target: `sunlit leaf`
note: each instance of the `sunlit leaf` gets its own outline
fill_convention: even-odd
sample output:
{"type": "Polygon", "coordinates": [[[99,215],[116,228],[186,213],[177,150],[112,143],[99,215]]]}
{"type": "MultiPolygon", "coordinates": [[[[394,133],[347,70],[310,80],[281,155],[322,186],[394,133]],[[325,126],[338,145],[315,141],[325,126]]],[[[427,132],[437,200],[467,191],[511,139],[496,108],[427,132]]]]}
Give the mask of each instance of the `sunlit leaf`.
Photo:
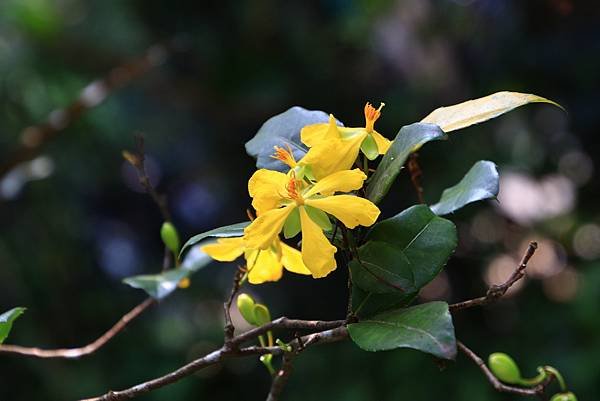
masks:
{"type": "Polygon", "coordinates": [[[250,224],[250,222],[242,222],[234,224],[217,228],[194,236],[189,239],[183,246],[180,252],[180,256],[184,253],[186,249],[196,244],[200,241],[206,238],[211,237],[234,237],[243,236],[244,232],[244,228],[250,224]]]}
{"type": "Polygon", "coordinates": [[[0,315],[0,344],[2,344],[9,334],[12,328],[13,322],[20,316],[25,312],[26,308],[22,307],[16,307],[0,315]]]}
{"type": "Polygon", "coordinates": [[[465,176],[461,180],[458,184],[443,191],[440,201],[430,207],[432,211],[438,215],[443,215],[451,213],[461,208],[470,203],[490,198],[494,198],[498,195],[499,187],[499,176],[495,163],[488,161],[480,161],[475,163],[465,176]]]}
{"type": "Polygon", "coordinates": [[[380,202],[388,192],[392,184],[403,167],[409,155],[416,149],[429,141],[443,139],[446,137],[444,133],[438,126],[430,124],[415,123],[401,128],[389,149],[383,157],[376,171],[370,179],[366,188],[367,198],[375,203],[380,202]]]}
{"type": "Polygon", "coordinates": [[[449,132],[463,128],[483,122],[499,116],[521,106],[531,103],[548,103],[556,106],[562,108],[559,104],[545,98],[536,95],[514,92],[502,91],[480,98],[468,101],[451,106],[443,107],[436,109],[420,122],[425,123],[436,124],[445,132],[449,132]]]}
{"type": "Polygon", "coordinates": [[[380,351],[401,348],[410,348],[425,352],[444,359],[454,359],[456,355],[456,342],[454,328],[451,315],[445,302],[432,302],[402,309],[395,310],[382,313],[348,326],[348,330],[351,338],[360,348],[369,351],[380,351]]]}

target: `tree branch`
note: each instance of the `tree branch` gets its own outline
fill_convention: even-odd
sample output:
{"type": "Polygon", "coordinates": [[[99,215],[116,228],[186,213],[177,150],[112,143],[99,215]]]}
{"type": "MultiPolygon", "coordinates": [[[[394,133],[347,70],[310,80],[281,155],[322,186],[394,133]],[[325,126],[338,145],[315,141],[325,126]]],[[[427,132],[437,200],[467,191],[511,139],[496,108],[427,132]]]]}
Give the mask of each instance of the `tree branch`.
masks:
{"type": "Polygon", "coordinates": [[[73,359],[92,354],[107,343],[126,327],[128,323],[132,321],[142,313],[150,306],[155,303],[154,299],[148,298],[138,305],[125,315],[113,326],[101,336],[91,343],[85,346],[78,348],[54,349],[44,349],[32,347],[24,347],[16,345],[10,345],[4,344],[0,345],[0,353],[10,353],[41,358],[62,358],[73,359]]]}
{"type": "Polygon", "coordinates": [[[235,329],[231,317],[230,309],[234,299],[241,286],[241,282],[245,274],[245,270],[241,267],[236,270],[234,276],[231,291],[229,297],[223,306],[224,310],[225,321],[224,332],[225,346],[227,347],[231,346],[231,341],[233,337],[235,329]]]}
{"type": "Polygon", "coordinates": [[[293,369],[293,359],[297,354],[290,352],[284,353],[281,367],[276,373],[273,379],[269,393],[266,400],[269,401],[277,401],[279,400],[284,388],[288,381],[293,369]]]}
{"type": "Polygon", "coordinates": [[[420,204],[425,204],[423,189],[420,182],[420,179],[422,175],[422,171],[418,162],[418,153],[413,152],[410,156],[407,164],[410,174],[410,178],[414,188],[417,194],[418,200],[420,204]]]}
{"type": "MultiPolygon", "coordinates": [[[[102,396],[86,399],[80,401],[118,401],[133,398],[173,383],[182,379],[204,368],[231,358],[267,354],[281,355],[284,351],[279,347],[262,347],[254,346],[236,349],[229,348],[225,346],[189,363],[174,371],[158,378],[145,382],[121,391],[110,391],[102,396]]],[[[324,326],[337,326],[332,329],[304,336],[289,343],[296,351],[302,343],[302,349],[312,345],[340,341],[348,338],[348,333],[343,321],[305,321],[280,318],[258,328],[251,330],[232,339],[232,343],[239,344],[274,328],[298,329],[297,328],[313,329],[324,326]]]]}
{"type": "Polygon", "coordinates": [[[534,254],[538,247],[537,242],[530,242],[525,254],[522,258],[520,263],[515,270],[507,280],[507,281],[500,285],[492,285],[488,290],[485,296],[449,305],[449,308],[452,312],[477,306],[483,306],[491,303],[504,296],[508,289],[518,281],[525,276],[525,272],[528,262],[534,254]]]}
{"type": "Polygon", "coordinates": [[[524,388],[509,386],[502,383],[496,377],[487,366],[483,360],[476,354],[461,342],[457,341],[458,349],[471,359],[482,371],[488,380],[492,385],[496,391],[506,393],[527,396],[534,396],[543,397],[544,391],[545,389],[555,376],[550,376],[548,380],[532,388],[524,388]]]}

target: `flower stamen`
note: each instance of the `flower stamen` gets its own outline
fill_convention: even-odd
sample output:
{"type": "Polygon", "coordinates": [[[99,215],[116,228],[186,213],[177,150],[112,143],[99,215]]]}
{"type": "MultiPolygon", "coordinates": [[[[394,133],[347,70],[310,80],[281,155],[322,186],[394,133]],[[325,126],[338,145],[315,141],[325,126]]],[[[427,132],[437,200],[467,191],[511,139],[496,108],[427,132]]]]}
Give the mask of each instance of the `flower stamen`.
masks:
{"type": "Polygon", "coordinates": [[[271,157],[275,159],[279,160],[293,169],[298,165],[293,155],[291,147],[286,143],[286,150],[278,146],[274,146],[275,152],[271,157]]]}
{"type": "Polygon", "coordinates": [[[295,201],[299,205],[304,205],[304,200],[302,196],[299,191],[300,183],[296,178],[295,173],[292,171],[290,179],[287,185],[286,184],[286,189],[288,193],[289,198],[295,201]]]}
{"type": "Polygon", "coordinates": [[[375,123],[381,114],[381,109],[386,105],[381,101],[379,108],[375,109],[368,101],[364,107],[365,123],[365,128],[368,133],[373,132],[375,123]]]}

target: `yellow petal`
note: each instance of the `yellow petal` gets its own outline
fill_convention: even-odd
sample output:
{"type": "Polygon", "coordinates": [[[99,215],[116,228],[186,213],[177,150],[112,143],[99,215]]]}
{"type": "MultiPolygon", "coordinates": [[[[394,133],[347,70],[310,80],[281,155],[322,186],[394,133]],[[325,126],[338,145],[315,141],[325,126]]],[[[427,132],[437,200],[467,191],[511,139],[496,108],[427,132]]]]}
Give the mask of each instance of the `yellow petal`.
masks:
{"type": "Polygon", "coordinates": [[[248,183],[248,190],[251,197],[253,198],[252,205],[259,214],[278,207],[281,200],[283,199],[281,194],[286,194],[285,187],[289,179],[286,174],[280,172],[264,169],[259,169],[251,177],[248,183]]]}
{"type": "Polygon", "coordinates": [[[391,141],[375,131],[374,130],[371,134],[377,146],[380,155],[381,154],[385,154],[391,145],[391,141]]]}
{"type": "Polygon", "coordinates": [[[345,170],[336,172],[320,180],[303,195],[307,198],[318,193],[325,195],[333,194],[335,192],[348,192],[360,189],[367,177],[360,169],[357,168],[352,170],[345,170]]]}
{"type": "Polygon", "coordinates": [[[253,264],[248,267],[248,281],[252,284],[258,284],[269,281],[278,281],[282,276],[283,267],[278,255],[271,249],[259,251],[258,256],[253,255],[249,255],[250,259],[247,264],[253,264]]]}
{"type": "Polygon", "coordinates": [[[311,166],[313,175],[319,180],[335,172],[352,168],[360,150],[360,147],[367,133],[363,131],[346,139],[331,139],[321,142],[310,149],[300,162],[303,164],[311,166]]]}
{"type": "Polygon", "coordinates": [[[330,113],[329,119],[329,123],[322,123],[312,124],[304,127],[301,131],[301,141],[309,147],[315,146],[324,140],[340,137],[337,131],[338,127],[334,116],[330,113]]]}
{"type": "Polygon", "coordinates": [[[347,228],[353,228],[358,225],[367,226],[371,226],[377,219],[380,213],[378,207],[368,200],[360,197],[349,195],[335,195],[319,199],[306,199],[305,204],[322,210],[332,215],[341,221],[347,228]]]}
{"type": "Polygon", "coordinates": [[[552,101],[537,95],[504,91],[451,106],[438,108],[424,118],[421,122],[426,123],[436,124],[445,132],[453,131],[486,121],[499,116],[516,108],[529,103],[542,102],[549,103],[561,108],[563,107],[552,101]]]}
{"type": "Polygon", "coordinates": [[[246,241],[246,247],[253,249],[268,249],[276,238],[282,229],[286,219],[296,206],[296,204],[292,203],[282,208],[270,210],[260,215],[248,226],[244,229],[244,238],[246,241]]]}
{"type": "Polygon", "coordinates": [[[302,259],[301,253],[296,249],[291,247],[284,243],[281,243],[282,256],[281,261],[286,270],[294,273],[307,275],[311,274],[310,270],[306,267],[302,259]]]}
{"type": "Polygon", "coordinates": [[[224,262],[229,262],[234,260],[241,256],[245,248],[243,237],[237,237],[233,238],[220,238],[214,243],[203,246],[201,250],[206,253],[211,257],[216,260],[224,262]]]}
{"type": "Polygon", "coordinates": [[[300,216],[302,228],[302,258],[305,265],[310,271],[315,279],[324,277],[337,267],[334,255],[337,250],[334,246],[330,244],[328,240],[323,233],[322,229],[314,222],[309,217],[303,207],[300,207],[300,216]]]}

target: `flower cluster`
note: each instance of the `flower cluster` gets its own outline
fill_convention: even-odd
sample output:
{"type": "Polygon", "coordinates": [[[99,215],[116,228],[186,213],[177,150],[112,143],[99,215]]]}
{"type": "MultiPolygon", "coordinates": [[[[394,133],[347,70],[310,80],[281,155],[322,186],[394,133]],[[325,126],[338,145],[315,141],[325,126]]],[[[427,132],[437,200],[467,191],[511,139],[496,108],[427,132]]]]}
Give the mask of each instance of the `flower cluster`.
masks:
{"type": "Polygon", "coordinates": [[[325,277],[337,267],[335,256],[337,250],[324,233],[333,231],[332,217],[336,224],[352,229],[358,226],[372,226],[381,212],[376,205],[357,194],[367,178],[366,171],[353,167],[362,152],[367,160],[373,160],[387,151],[391,142],[373,129],[375,122],[380,116],[383,102],[377,110],[369,102],[364,107],[365,127],[339,127],[334,116],[330,114],[328,123],[308,125],[301,130],[301,140],[310,150],[297,162],[291,150],[275,146],[273,156],[290,168],[287,173],[260,168],[251,177],[248,183],[248,191],[257,216],[245,230],[243,237],[217,239],[216,243],[204,246],[202,250],[215,259],[221,261],[233,261],[243,254],[246,260],[249,282],[254,284],[280,280],[283,268],[294,273],[310,275],[315,278],[325,277]],[[279,238],[282,232],[287,240],[301,234],[301,252],[286,244],[279,238]]]}

